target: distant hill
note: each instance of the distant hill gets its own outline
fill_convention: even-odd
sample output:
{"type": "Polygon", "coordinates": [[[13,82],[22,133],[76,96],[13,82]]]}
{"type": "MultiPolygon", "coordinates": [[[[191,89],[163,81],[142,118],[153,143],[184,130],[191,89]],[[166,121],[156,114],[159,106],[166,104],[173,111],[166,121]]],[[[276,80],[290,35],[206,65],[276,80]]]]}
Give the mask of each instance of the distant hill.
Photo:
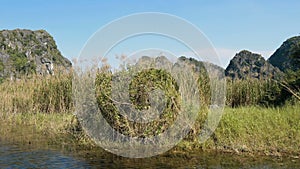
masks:
{"type": "Polygon", "coordinates": [[[138,66],[147,67],[151,65],[157,67],[168,67],[170,68],[178,66],[180,67],[178,64],[181,62],[188,63],[186,64],[191,65],[194,71],[194,72],[199,73],[201,72],[207,74],[205,73],[209,72],[214,76],[218,75],[219,77],[224,75],[224,69],[221,67],[211,63],[199,61],[197,59],[193,58],[189,58],[185,56],[183,56],[179,57],[175,63],[173,63],[170,61],[169,61],[167,57],[163,56],[154,57],[154,58],[147,56],[142,56],[138,61],[136,65],[138,66]]]}
{"type": "Polygon", "coordinates": [[[275,52],[275,53],[271,55],[271,56],[268,60],[273,66],[277,67],[282,71],[286,72],[286,70],[290,69],[296,71],[294,70],[298,70],[300,67],[300,65],[295,64],[294,65],[291,57],[296,50],[300,48],[300,36],[296,36],[286,40],[275,52]]]}
{"type": "Polygon", "coordinates": [[[224,72],[225,70],[221,67],[212,63],[200,61],[196,60],[198,59],[192,58],[188,58],[184,56],[180,56],[178,60],[179,62],[182,61],[187,62],[189,64],[194,65],[194,68],[195,72],[208,72],[213,76],[223,77],[224,76],[224,72]]]}
{"type": "Polygon", "coordinates": [[[152,57],[146,56],[141,56],[143,57],[139,58],[136,64],[136,66],[143,68],[150,67],[172,67],[173,63],[170,61],[169,61],[167,57],[163,56],[152,57]]]}
{"type": "Polygon", "coordinates": [[[49,72],[50,69],[55,72],[58,68],[67,69],[71,68],[71,62],[63,56],[57,48],[57,46],[53,38],[49,33],[44,30],[39,30],[35,31],[22,29],[18,29],[14,30],[4,30],[0,31],[0,79],[11,77],[17,78],[23,74],[29,74],[33,73],[42,74],[49,72]]]}
{"type": "Polygon", "coordinates": [[[260,54],[256,54],[246,50],[243,50],[235,55],[228,66],[225,71],[225,75],[234,79],[235,79],[255,78],[260,79],[279,78],[279,76],[283,73],[277,68],[276,68],[266,61],[260,54]]]}

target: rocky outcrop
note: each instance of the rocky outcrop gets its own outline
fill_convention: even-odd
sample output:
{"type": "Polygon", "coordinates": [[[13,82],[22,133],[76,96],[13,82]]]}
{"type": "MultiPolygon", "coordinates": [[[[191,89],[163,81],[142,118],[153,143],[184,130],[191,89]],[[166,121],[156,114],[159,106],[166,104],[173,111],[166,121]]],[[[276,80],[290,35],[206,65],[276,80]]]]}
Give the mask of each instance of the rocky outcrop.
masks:
{"type": "Polygon", "coordinates": [[[225,71],[225,75],[232,78],[233,79],[244,79],[249,78],[266,79],[270,79],[278,78],[281,76],[282,72],[277,68],[273,66],[269,63],[259,54],[251,53],[250,51],[244,50],[235,55],[228,66],[225,71]]]}
{"type": "Polygon", "coordinates": [[[299,64],[294,64],[293,60],[291,56],[296,52],[296,50],[300,48],[300,36],[296,36],[286,40],[275,52],[275,53],[271,55],[271,56],[268,60],[273,66],[278,67],[281,71],[285,72],[290,69],[291,70],[299,70],[300,66],[299,64]]]}
{"type": "Polygon", "coordinates": [[[152,67],[161,68],[172,67],[172,65],[173,65],[171,61],[169,61],[167,57],[163,56],[152,57],[146,56],[141,56],[143,57],[139,58],[136,64],[137,67],[142,68],[148,68],[152,67]]]}
{"type": "Polygon", "coordinates": [[[213,76],[217,76],[221,77],[224,76],[224,69],[221,67],[211,63],[199,61],[197,59],[193,58],[188,58],[184,56],[179,57],[175,63],[172,63],[172,61],[168,60],[168,58],[164,56],[160,56],[152,58],[153,57],[146,56],[142,56],[138,61],[136,65],[137,65],[144,68],[147,67],[155,67],[159,68],[160,67],[168,68],[181,67],[179,66],[181,63],[185,63],[189,65],[190,65],[194,72],[199,73],[203,73],[207,74],[208,72],[213,76]]]}
{"type": "Polygon", "coordinates": [[[185,62],[193,66],[194,71],[198,73],[204,73],[208,75],[208,72],[210,76],[217,77],[222,77],[224,76],[224,72],[225,70],[221,67],[217,65],[207,62],[200,61],[194,58],[188,58],[184,56],[180,56],[182,57],[179,57],[178,62],[185,62]]]}
{"type": "Polygon", "coordinates": [[[14,77],[17,78],[23,74],[29,74],[33,73],[42,74],[52,74],[56,71],[63,70],[67,70],[71,68],[71,62],[67,59],[62,56],[60,52],[57,48],[56,44],[53,38],[49,33],[44,30],[39,30],[35,31],[20,29],[14,30],[4,30],[0,31],[0,78],[14,77]]]}

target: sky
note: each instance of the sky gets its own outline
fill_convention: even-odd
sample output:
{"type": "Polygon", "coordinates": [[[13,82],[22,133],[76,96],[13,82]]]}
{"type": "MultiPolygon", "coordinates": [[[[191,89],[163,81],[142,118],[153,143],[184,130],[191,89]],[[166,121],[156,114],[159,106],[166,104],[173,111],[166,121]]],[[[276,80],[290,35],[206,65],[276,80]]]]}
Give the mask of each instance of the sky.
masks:
{"type": "MultiPolygon", "coordinates": [[[[257,53],[262,54],[266,59],[288,38],[299,35],[300,31],[300,1],[294,0],[279,1],[256,0],[250,1],[244,0],[234,1],[230,0],[226,1],[208,0],[159,0],[145,1],[137,0],[119,1],[113,0],[109,1],[83,0],[53,0],[49,1],[33,0],[1,0],[0,21],[0,29],[16,29],[16,28],[37,30],[43,29],[49,32],[54,38],[59,49],[65,57],[71,60],[78,57],[85,44],[95,32],[109,23],[121,17],[137,13],[150,12],[158,12],[165,13],[180,17],[196,26],[206,37],[214,47],[220,59],[220,66],[226,67],[233,56],[240,51],[245,49],[257,53]]],[[[156,37],[145,36],[129,39],[120,46],[116,46],[111,52],[111,55],[128,55],[141,49],[148,48],[166,48],[175,55],[192,55],[188,50],[180,47],[169,39],[168,41],[163,37],[158,38],[160,43],[157,43],[156,37]]]]}

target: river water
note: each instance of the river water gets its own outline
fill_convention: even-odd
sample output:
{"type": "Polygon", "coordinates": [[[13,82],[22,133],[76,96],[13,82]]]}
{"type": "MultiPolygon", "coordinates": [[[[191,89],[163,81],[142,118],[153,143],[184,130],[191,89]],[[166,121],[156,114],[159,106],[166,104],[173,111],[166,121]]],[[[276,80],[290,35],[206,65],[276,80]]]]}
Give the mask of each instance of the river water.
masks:
{"type": "Polygon", "coordinates": [[[76,148],[57,146],[46,146],[38,147],[34,145],[19,145],[1,142],[0,145],[0,168],[52,168],[50,169],[59,168],[250,168],[257,169],[266,168],[264,169],[273,168],[300,168],[300,160],[291,158],[265,157],[254,157],[235,155],[227,153],[203,153],[198,152],[186,154],[167,154],[150,158],[140,159],[130,159],[117,156],[100,149],[94,150],[76,150],[76,148]]]}

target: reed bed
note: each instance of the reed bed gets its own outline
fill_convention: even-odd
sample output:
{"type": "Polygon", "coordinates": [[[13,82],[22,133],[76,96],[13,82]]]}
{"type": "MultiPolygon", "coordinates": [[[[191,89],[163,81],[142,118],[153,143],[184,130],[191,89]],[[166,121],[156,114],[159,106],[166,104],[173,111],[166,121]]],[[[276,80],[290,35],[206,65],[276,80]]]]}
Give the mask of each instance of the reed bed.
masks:
{"type": "MultiPolygon", "coordinates": [[[[271,80],[248,79],[244,80],[233,80],[227,79],[226,92],[226,105],[225,112],[215,133],[208,141],[201,145],[197,144],[197,137],[201,129],[207,113],[206,109],[210,104],[210,94],[209,85],[212,84],[205,76],[200,76],[198,80],[198,85],[200,102],[204,108],[199,112],[199,116],[195,124],[185,140],[179,146],[189,147],[193,148],[192,144],[196,145],[205,149],[218,149],[222,151],[249,152],[261,152],[267,154],[285,153],[296,154],[300,151],[299,143],[300,139],[300,110],[298,102],[292,103],[288,102],[283,106],[277,106],[283,89],[278,82],[271,80]]],[[[74,111],[72,88],[72,73],[66,74],[57,74],[53,76],[33,76],[14,81],[5,81],[0,84],[0,120],[2,125],[6,126],[6,130],[2,127],[1,136],[10,135],[15,132],[14,127],[28,126],[34,126],[39,129],[40,133],[47,133],[54,136],[61,134],[69,134],[76,140],[88,140],[79,125],[77,120],[72,114],[74,111]],[[56,120],[61,118],[63,120],[56,120]]],[[[103,86],[99,85],[97,89],[103,91],[103,86]]],[[[104,98],[97,98],[105,102],[104,98]]],[[[92,144],[89,140],[87,144],[92,144]]],[[[140,105],[145,104],[141,101],[140,105]]],[[[188,87],[183,90],[188,90],[188,87]]],[[[156,76],[156,74],[151,75],[156,76]]]]}

